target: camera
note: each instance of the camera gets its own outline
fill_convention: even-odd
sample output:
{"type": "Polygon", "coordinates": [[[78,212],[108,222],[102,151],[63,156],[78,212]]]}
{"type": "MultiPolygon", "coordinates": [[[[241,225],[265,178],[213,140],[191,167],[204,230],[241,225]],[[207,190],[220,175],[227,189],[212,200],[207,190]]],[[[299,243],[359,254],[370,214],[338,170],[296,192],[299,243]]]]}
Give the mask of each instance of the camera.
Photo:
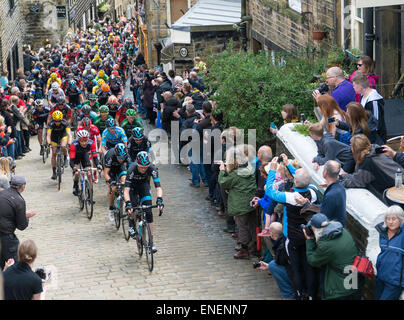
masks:
{"type": "Polygon", "coordinates": [[[302,231],[305,230],[307,236],[312,237],[310,236],[314,236],[314,233],[311,227],[311,226],[306,225],[302,224],[301,223],[300,227],[302,231]]]}
{"type": "Polygon", "coordinates": [[[319,88],[316,89],[322,94],[322,95],[328,92],[329,90],[329,88],[327,84],[326,83],[322,83],[324,84],[321,84],[319,88]]]}
{"type": "Polygon", "coordinates": [[[304,113],[301,113],[300,116],[300,120],[303,124],[306,120],[306,117],[304,113]]]}
{"type": "Polygon", "coordinates": [[[51,271],[44,268],[39,268],[35,270],[35,273],[43,280],[49,280],[49,279],[51,275],[51,271]]]}
{"type": "Polygon", "coordinates": [[[254,262],[253,265],[254,270],[255,269],[259,267],[260,267],[261,263],[260,265],[260,262],[254,262]]]}
{"type": "Polygon", "coordinates": [[[278,157],[277,162],[278,163],[282,163],[283,161],[283,156],[282,155],[278,157]]]}

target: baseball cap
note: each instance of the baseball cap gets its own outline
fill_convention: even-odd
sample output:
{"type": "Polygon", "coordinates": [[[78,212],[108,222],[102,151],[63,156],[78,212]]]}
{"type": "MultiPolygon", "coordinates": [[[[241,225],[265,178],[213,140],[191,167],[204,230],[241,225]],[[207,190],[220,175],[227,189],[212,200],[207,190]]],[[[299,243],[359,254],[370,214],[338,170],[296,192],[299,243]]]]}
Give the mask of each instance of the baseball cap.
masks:
{"type": "Polygon", "coordinates": [[[20,175],[15,175],[11,178],[10,183],[11,185],[18,186],[22,186],[26,184],[26,180],[24,176],[20,175]]]}
{"type": "Polygon", "coordinates": [[[328,225],[329,222],[327,216],[321,213],[320,213],[313,215],[312,219],[309,221],[308,226],[312,226],[316,228],[322,228],[328,225]]]}

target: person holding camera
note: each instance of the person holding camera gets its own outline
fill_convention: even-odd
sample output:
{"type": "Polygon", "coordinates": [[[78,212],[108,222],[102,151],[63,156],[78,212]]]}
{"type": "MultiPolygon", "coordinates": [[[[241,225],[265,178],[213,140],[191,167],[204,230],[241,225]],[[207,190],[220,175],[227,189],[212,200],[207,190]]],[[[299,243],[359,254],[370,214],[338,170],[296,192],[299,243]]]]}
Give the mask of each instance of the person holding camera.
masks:
{"type": "Polygon", "coordinates": [[[283,233],[283,227],[281,223],[277,222],[273,222],[269,227],[269,232],[272,244],[272,247],[274,254],[273,260],[269,264],[262,261],[255,264],[254,263],[254,267],[264,271],[269,270],[276,281],[284,299],[290,300],[295,298],[294,290],[290,279],[291,269],[290,260],[286,249],[287,245],[287,240],[283,233]]]}
{"type": "Polygon", "coordinates": [[[22,175],[14,175],[11,179],[10,184],[10,188],[2,191],[0,191],[0,234],[1,244],[0,267],[2,269],[8,259],[12,258],[17,262],[17,250],[19,242],[18,237],[14,234],[15,229],[24,230],[28,227],[29,219],[38,213],[34,210],[26,211],[26,206],[25,201],[20,194],[25,190],[26,180],[22,175]]]}
{"type": "Polygon", "coordinates": [[[307,198],[312,203],[316,202],[317,196],[314,190],[309,187],[311,180],[311,176],[307,169],[303,168],[295,170],[293,166],[289,164],[287,156],[282,153],[283,163],[287,167],[294,177],[294,192],[281,192],[275,189],[273,185],[275,180],[276,171],[278,166],[278,157],[275,157],[270,164],[270,168],[267,179],[265,194],[275,201],[285,204],[286,208],[287,224],[288,250],[291,262],[292,275],[291,279],[296,291],[296,297],[299,301],[303,299],[303,290],[305,287],[310,300],[316,298],[318,284],[316,270],[307,263],[306,254],[306,245],[304,235],[300,226],[306,223],[305,215],[301,211],[304,207],[296,201],[301,197],[307,198]]]}
{"type": "Polygon", "coordinates": [[[35,243],[31,240],[24,240],[18,248],[18,262],[10,266],[3,272],[4,292],[4,296],[5,300],[40,300],[40,297],[43,290],[42,285],[42,280],[38,274],[32,270],[33,265],[37,256],[38,249],[35,243]]]}
{"type": "Polygon", "coordinates": [[[390,147],[386,145],[383,145],[382,147],[383,153],[387,156],[391,157],[394,161],[403,167],[404,167],[404,153],[402,152],[397,152],[395,151],[390,147]]]}
{"type": "Polygon", "coordinates": [[[313,215],[313,216],[307,225],[302,228],[306,241],[306,246],[307,262],[312,266],[318,268],[323,268],[324,274],[322,278],[323,284],[321,285],[322,291],[322,298],[326,300],[361,300],[361,289],[364,283],[363,279],[357,274],[350,274],[346,267],[350,268],[359,252],[352,237],[349,232],[344,229],[340,222],[334,221],[329,221],[327,217],[321,213],[313,215]],[[347,276],[360,277],[349,282],[347,280],[347,276]],[[346,286],[348,282],[351,286],[346,286]]]}

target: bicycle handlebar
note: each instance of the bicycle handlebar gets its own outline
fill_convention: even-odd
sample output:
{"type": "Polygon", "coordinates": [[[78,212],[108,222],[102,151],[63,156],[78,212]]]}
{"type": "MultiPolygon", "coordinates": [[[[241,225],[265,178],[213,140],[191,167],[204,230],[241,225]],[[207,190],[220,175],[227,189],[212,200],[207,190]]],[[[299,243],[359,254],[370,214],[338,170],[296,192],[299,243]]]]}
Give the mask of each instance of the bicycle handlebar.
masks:
{"type": "MultiPolygon", "coordinates": [[[[157,208],[160,206],[156,204],[157,205],[142,205],[135,207],[131,208],[134,210],[143,210],[148,209],[157,208]]],[[[159,210],[159,215],[160,217],[163,213],[163,210],[159,210]]]]}

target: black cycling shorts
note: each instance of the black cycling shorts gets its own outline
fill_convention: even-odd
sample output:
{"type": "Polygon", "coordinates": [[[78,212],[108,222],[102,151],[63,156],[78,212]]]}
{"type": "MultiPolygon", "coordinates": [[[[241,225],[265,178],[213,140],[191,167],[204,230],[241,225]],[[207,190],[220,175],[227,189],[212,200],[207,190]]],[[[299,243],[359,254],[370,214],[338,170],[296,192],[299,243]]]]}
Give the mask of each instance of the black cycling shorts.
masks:
{"type": "Polygon", "coordinates": [[[76,155],[75,159],[72,161],[74,161],[74,165],[80,165],[81,163],[82,168],[92,167],[90,166],[92,166],[89,154],[88,152],[77,152],[76,155]]]}
{"type": "MultiPolygon", "coordinates": [[[[136,187],[131,187],[130,190],[130,199],[133,207],[138,206],[140,202],[140,204],[148,205],[152,205],[152,201],[150,184],[146,182],[142,182],[144,183],[140,183],[136,184],[136,187]]],[[[152,209],[147,209],[146,212],[146,220],[149,224],[153,222],[153,218],[152,209]]]]}

